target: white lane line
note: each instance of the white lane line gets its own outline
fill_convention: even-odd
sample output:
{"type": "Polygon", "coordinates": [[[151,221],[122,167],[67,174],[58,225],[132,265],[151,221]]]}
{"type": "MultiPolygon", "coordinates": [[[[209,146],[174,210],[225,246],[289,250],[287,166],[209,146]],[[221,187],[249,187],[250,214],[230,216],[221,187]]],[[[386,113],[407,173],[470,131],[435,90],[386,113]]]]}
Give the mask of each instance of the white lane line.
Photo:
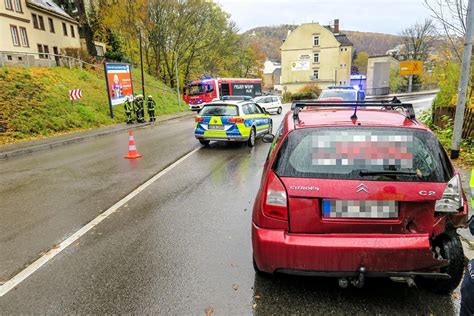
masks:
{"type": "Polygon", "coordinates": [[[46,253],[34,262],[2,285],[0,287],[0,298],[17,286],[23,281],[62,251],[77,240],[86,233],[116,211],[122,206],[148,187],[157,180],[199,150],[202,147],[198,147],[179,159],[169,166],[158,173],[108,209],[99,215],[72,235],[55,247],[51,249],[46,253]]]}

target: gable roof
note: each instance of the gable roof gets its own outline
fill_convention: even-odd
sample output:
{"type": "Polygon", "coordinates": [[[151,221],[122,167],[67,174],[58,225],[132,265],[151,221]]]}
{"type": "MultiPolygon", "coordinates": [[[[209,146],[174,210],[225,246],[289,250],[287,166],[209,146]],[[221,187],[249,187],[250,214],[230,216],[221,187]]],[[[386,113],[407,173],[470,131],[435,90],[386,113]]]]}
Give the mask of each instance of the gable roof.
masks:
{"type": "Polygon", "coordinates": [[[68,14],[59,6],[51,0],[26,0],[27,5],[35,9],[41,10],[42,11],[62,18],[69,21],[77,24],[77,21],[75,20],[68,14]]]}

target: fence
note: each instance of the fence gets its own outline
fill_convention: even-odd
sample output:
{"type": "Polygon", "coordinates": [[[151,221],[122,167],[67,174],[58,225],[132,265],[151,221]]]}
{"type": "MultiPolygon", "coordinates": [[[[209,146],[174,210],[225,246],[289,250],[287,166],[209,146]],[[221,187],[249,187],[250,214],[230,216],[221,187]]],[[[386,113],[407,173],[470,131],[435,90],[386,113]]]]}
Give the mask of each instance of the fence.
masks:
{"type": "MultiPolygon", "coordinates": [[[[366,94],[374,96],[379,95],[384,95],[402,93],[408,93],[408,86],[401,86],[394,89],[391,88],[387,86],[388,87],[367,88],[366,90],[366,94]]],[[[416,85],[412,85],[412,89],[411,92],[417,92],[422,91],[433,90],[438,89],[438,85],[436,84],[414,84],[416,85]]]]}
{"type": "Polygon", "coordinates": [[[85,66],[92,67],[98,69],[103,69],[103,65],[99,64],[91,64],[74,57],[51,53],[42,53],[22,52],[0,51],[0,66],[21,67],[54,67],[59,66],[72,68],[77,66],[81,69],[85,66]]]}
{"type": "MultiPolygon", "coordinates": [[[[447,122],[443,117],[447,117],[450,119],[454,120],[455,115],[456,107],[452,106],[448,106],[444,107],[437,107],[435,110],[433,124],[441,128],[445,128],[447,122]]],[[[474,107],[469,107],[465,109],[464,117],[464,121],[462,135],[462,139],[474,139],[474,107]]]]}

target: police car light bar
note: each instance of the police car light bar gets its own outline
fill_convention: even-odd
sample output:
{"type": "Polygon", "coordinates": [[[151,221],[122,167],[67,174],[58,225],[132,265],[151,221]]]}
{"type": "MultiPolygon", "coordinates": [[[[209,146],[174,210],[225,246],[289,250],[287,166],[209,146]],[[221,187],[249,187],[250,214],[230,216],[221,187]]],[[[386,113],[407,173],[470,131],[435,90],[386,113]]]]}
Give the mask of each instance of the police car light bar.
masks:
{"type": "Polygon", "coordinates": [[[411,119],[415,119],[415,112],[412,104],[404,103],[394,103],[390,101],[323,101],[307,100],[305,101],[297,101],[293,102],[292,106],[293,110],[293,118],[295,121],[299,121],[299,114],[300,110],[306,107],[318,107],[322,108],[337,107],[349,107],[355,110],[354,115],[356,114],[357,108],[361,106],[364,107],[379,108],[387,110],[396,110],[401,108],[405,110],[407,118],[411,119]]]}

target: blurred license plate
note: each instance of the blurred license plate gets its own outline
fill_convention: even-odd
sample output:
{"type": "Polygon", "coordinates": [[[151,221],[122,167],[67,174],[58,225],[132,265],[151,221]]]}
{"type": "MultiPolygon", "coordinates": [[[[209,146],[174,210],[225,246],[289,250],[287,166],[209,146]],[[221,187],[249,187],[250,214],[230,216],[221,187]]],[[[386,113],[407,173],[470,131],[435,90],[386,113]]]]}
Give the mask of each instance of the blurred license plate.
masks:
{"type": "Polygon", "coordinates": [[[399,207],[397,201],[362,200],[332,200],[324,199],[322,205],[324,218],[398,218],[398,213],[399,207]]]}
{"type": "Polygon", "coordinates": [[[208,129],[217,130],[224,130],[224,125],[208,125],[208,129]]]}

